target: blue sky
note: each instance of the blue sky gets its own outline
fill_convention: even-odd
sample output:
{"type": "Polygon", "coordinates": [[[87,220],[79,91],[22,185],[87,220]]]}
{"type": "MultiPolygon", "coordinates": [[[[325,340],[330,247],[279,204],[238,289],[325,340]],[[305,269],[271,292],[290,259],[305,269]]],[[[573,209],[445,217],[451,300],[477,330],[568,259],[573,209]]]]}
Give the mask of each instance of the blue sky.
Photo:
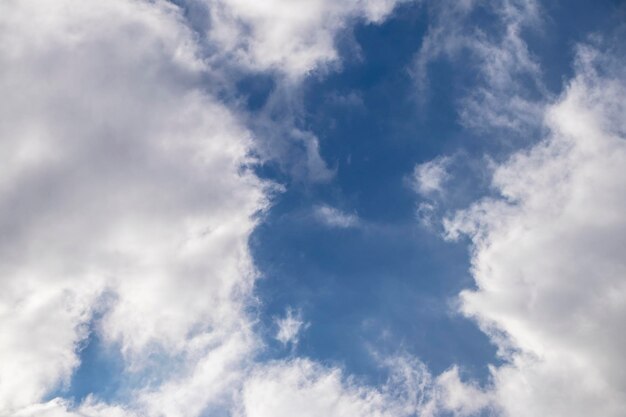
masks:
{"type": "Polygon", "coordinates": [[[0,81],[5,104],[0,107],[0,160],[7,169],[0,186],[0,331],[0,415],[67,417],[278,417],[597,416],[618,417],[626,414],[626,382],[621,325],[626,317],[626,216],[626,142],[625,4],[619,1],[501,0],[440,1],[214,0],[77,2],[28,0],[0,5],[0,81]]]}
{"type": "MultiPolygon", "coordinates": [[[[456,62],[436,62],[429,71],[429,94],[422,106],[408,70],[429,24],[425,8],[410,4],[400,6],[393,18],[380,25],[358,25],[353,34],[359,48],[359,60],[345,62],[341,70],[321,79],[314,77],[304,88],[302,125],[318,135],[322,157],[337,171],[332,181],[321,185],[292,181],[252,237],[253,252],[264,277],[257,286],[265,323],[289,307],[300,308],[310,325],[297,347],[297,352],[320,360],[342,363],[351,371],[368,375],[376,370],[369,349],[391,350],[401,348],[421,358],[437,374],[457,363],[472,377],[484,380],[488,364],[497,363],[496,349],[473,322],[455,313],[451,304],[460,290],[473,287],[466,242],[445,242],[438,233],[428,230],[416,221],[417,198],[404,179],[416,164],[444,155],[460,153],[461,164],[482,166],[484,155],[500,158],[540,137],[538,133],[514,142],[502,144],[503,131],[478,133],[460,126],[454,100],[473,86],[474,70],[456,62]],[[365,225],[347,230],[322,226],[310,213],[316,204],[328,204],[358,215],[365,225]]],[[[573,2],[565,5],[554,2],[546,7],[558,14],[558,21],[551,21],[547,30],[558,39],[542,34],[528,41],[530,49],[540,63],[550,94],[558,95],[563,87],[563,78],[571,74],[572,44],[584,40],[584,33],[598,32],[612,18],[614,5],[573,2]]],[[[489,192],[479,168],[459,166],[457,175],[470,177],[456,180],[458,188],[451,204],[462,206],[489,192]]],[[[491,30],[493,21],[486,17],[480,28],[491,30]]],[[[284,179],[280,174],[270,178],[284,179]]]]}

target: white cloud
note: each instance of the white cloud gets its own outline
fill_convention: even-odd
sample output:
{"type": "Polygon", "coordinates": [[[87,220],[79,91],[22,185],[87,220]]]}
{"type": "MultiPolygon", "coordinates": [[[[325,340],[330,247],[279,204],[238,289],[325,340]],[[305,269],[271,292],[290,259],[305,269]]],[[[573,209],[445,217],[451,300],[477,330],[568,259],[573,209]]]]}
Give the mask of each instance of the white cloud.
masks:
{"type": "Polygon", "coordinates": [[[626,185],[624,168],[626,164],[626,101],[626,74],[623,69],[623,59],[611,58],[588,46],[579,48],[577,74],[559,101],[548,107],[546,123],[552,133],[530,150],[517,153],[495,171],[494,184],[503,198],[482,200],[447,222],[449,237],[468,234],[474,243],[473,272],[478,288],[461,293],[462,312],[475,318],[498,346],[506,364],[492,370],[494,397],[505,416],[520,417],[543,415],[564,416],[622,416],[626,414],[626,371],[623,359],[626,343],[623,337],[623,324],[626,319],[626,216],[626,185]]]}
{"type": "Polygon", "coordinates": [[[139,387],[135,407],[146,408],[144,398],[168,398],[167,414],[193,416],[222,395],[236,377],[241,362],[257,345],[244,311],[255,273],[246,244],[256,223],[255,214],[266,207],[266,187],[245,167],[250,164],[251,136],[230,112],[198,88],[205,65],[195,54],[193,37],[174,8],[165,2],[92,1],[78,2],[62,0],[51,2],[29,0],[0,3],[0,93],[3,98],[0,108],[0,162],[4,168],[0,186],[0,261],[2,278],[0,288],[0,415],[10,415],[25,407],[32,407],[60,384],[67,382],[78,363],[77,346],[87,335],[87,326],[96,308],[105,314],[98,328],[104,342],[119,343],[130,371],[153,373],[165,381],[161,388],[139,387]],[[176,359],[181,366],[167,366],[176,359]]]}
{"type": "Polygon", "coordinates": [[[207,62],[223,71],[216,77],[217,84],[236,84],[237,74],[263,74],[272,76],[274,85],[266,101],[250,122],[257,136],[257,150],[261,158],[277,163],[281,169],[297,180],[316,182],[326,182],[332,179],[335,173],[326,163],[320,154],[318,138],[299,121],[303,119],[300,109],[302,105],[301,88],[303,80],[312,73],[324,73],[340,66],[341,60],[336,44],[337,39],[347,32],[357,23],[378,24],[390,15],[397,4],[406,0],[357,0],[345,1],[323,0],[183,0],[184,4],[198,16],[200,9],[207,16],[197,28],[203,35],[202,40],[207,62]]]}
{"type": "Polygon", "coordinates": [[[441,221],[442,212],[441,208],[450,204],[448,200],[450,196],[446,186],[451,180],[453,176],[450,171],[451,165],[456,156],[441,156],[416,165],[411,175],[406,177],[405,181],[410,188],[419,196],[421,201],[417,205],[415,213],[421,225],[430,230],[434,231],[441,228],[441,221]]]}
{"type": "Polygon", "coordinates": [[[438,390],[438,394],[439,410],[446,410],[456,417],[467,417],[481,415],[480,413],[488,410],[497,415],[500,411],[495,403],[493,394],[470,382],[461,381],[458,367],[455,366],[447,370],[437,377],[435,383],[438,390]]]}
{"type": "Polygon", "coordinates": [[[315,207],[314,214],[317,220],[325,224],[330,227],[347,228],[356,227],[359,223],[359,219],[357,215],[344,212],[336,208],[326,205],[320,205],[315,207]]]}
{"type": "MultiPolygon", "coordinates": [[[[363,417],[410,416],[416,411],[412,402],[401,393],[374,389],[344,376],[339,368],[328,368],[306,359],[297,359],[292,361],[271,363],[259,367],[246,382],[242,395],[240,416],[253,417],[287,417],[295,415],[306,417],[326,416],[331,417],[348,417],[359,416],[363,417]]],[[[420,388],[419,382],[397,379],[396,383],[416,383],[413,388],[420,388]]],[[[420,374],[409,377],[429,377],[420,374]]]]}
{"type": "Polygon", "coordinates": [[[439,157],[415,166],[410,183],[415,192],[424,197],[428,197],[443,192],[443,185],[450,177],[448,170],[448,166],[450,162],[450,157],[439,157]]]}
{"type": "Polygon", "coordinates": [[[292,308],[287,309],[285,317],[276,320],[276,324],[278,329],[275,339],[285,345],[289,344],[293,345],[297,345],[301,332],[307,328],[309,324],[304,322],[301,316],[301,312],[294,312],[292,308]]]}
{"type": "Polygon", "coordinates": [[[417,205],[416,212],[416,216],[419,221],[422,225],[428,229],[433,229],[441,222],[438,213],[438,204],[435,202],[422,202],[417,205]]]}
{"type": "Polygon", "coordinates": [[[494,411],[491,394],[483,392],[479,387],[461,381],[458,368],[451,368],[436,378],[432,377],[423,363],[407,354],[378,357],[381,369],[388,374],[387,380],[376,388],[346,375],[340,368],[325,366],[308,359],[297,359],[265,363],[257,366],[245,382],[239,403],[238,417],[279,417],[297,415],[305,417],[312,416],[345,417],[359,416],[364,417],[434,417],[438,416],[469,417],[486,410],[494,411]]]}
{"type": "Polygon", "coordinates": [[[209,38],[220,46],[220,50],[229,53],[239,63],[254,70],[271,70],[285,75],[291,79],[296,80],[315,70],[336,63],[338,58],[335,42],[335,38],[339,32],[346,29],[351,21],[358,20],[374,23],[381,21],[392,11],[398,0],[361,0],[342,2],[327,0],[273,0],[259,1],[237,0],[202,0],[208,7],[211,18],[211,23],[208,33],[209,38]]]}
{"type": "Polygon", "coordinates": [[[296,415],[304,417],[325,416],[329,417],[378,416],[390,415],[383,408],[385,404],[381,394],[375,391],[365,389],[345,383],[340,370],[324,368],[308,360],[297,360],[287,363],[280,362],[260,368],[245,384],[242,401],[243,407],[241,415],[248,417],[288,417],[296,415]]]}

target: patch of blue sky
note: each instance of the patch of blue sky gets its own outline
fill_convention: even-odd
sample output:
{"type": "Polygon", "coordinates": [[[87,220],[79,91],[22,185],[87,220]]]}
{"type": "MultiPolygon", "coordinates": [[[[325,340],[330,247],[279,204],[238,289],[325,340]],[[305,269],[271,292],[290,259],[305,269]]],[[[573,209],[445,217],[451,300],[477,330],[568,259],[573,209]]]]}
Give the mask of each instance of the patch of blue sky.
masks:
{"type": "Polygon", "coordinates": [[[89,324],[89,335],[86,340],[82,342],[78,350],[80,357],[80,365],[73,374],[69,384],[65,384],[48,394],[48,400],[59,396],[69,399],[77,404],[90,395],[106,400],[119,399],[119,391],[124,384],[124,362],[118,348],[102,342],[97,332],[97,318],[89,324]]]}
{"type": "Polygon", "coordinates": [[[473,285],[467,271],[468,257],[464,245],[444,243],[440,236],[420,226],[416,219],[416,196],[403,180],[416,164],[464,148],[479,155],[487,144],[467,138],[458,122],[454,105],[454,71],[444,63],[435,63],[431,97],[426,114],[421,114],[409,68],[426,30],[425,14],[421,8],[406,6],[392,20],[380,26],[359,26],[353,35],[360,48],[358,60],[345,60],[341,71],[321,79],[313,77],[306,87],[304,125],[319,137],[323,157],[337,172],[331,184],[290,183],[251,240],[255,258],[265,278],[259,281],[257,288],[266,324],[291,306],[302,309],[304,318],[312,324],[304,333],[297,352],[319,360],[342,364],[352,373],[374,378],[381,376],[371,350],[378,350],[386,353],[404,350],[424,360],[433,372],[441,372],[455,363],[461,363],[473,377],[487,377],[486,364],[496,362],[495,349],[473,323],[459,316],[450,304],[459,290],[473,285]],[[310,214],[315,204],[328,204],[358,215],[361,221],[358,227],[344,229],[327,227],[310,214]]]}

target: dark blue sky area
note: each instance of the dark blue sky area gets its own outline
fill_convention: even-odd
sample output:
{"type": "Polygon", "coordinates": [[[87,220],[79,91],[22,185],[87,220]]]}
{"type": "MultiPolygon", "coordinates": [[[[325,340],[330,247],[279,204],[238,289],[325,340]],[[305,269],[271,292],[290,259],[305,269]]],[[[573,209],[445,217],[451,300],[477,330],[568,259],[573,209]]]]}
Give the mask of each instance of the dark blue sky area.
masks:
{"type": "MultiPolygon", "coordinates": [[[[320,360],[345,365],[349,371],[367,378],[379,376],[370,349],[385,353],[406,351],[416,355],[426,362],[434,372],[441,372],[454,363],[462,363],[473,377],[486,375],[486,364],[494,360],[495,350],[474,324],[454,314],[449,304],[460,289],[470,287],[472,283],[467,271],[468,257],[465,245],[446,243],[437,235],[419,225],[415,213],[417,198],[403,180],[412,170],[415,164],[458,149],[466,139],[456,121],[456,111],[450,104],[453,86],[450,81],[454,74],[442,65],[433,84],[432,106],[427,114],[419,114],[414,85],[408,70],[426,29],[425,14],[418,8],[407,7],[397,18],[382,26],[364,26],[357,29],[354,37],[360,46],[362,61],[345,65],[341,72],[320,80],[312,80],[306,88],[304,125],[319,137],[323,158],[336,170],[336,176],[329,184],[291,183],[252,239],[253,252],[264,277],[258,284],[257,292],[262,303],[263,322],[270,324],[274,316],[282,315],[288,306],[301,309],[305,320],[311,324],[304,333],[297,352],[320,360]],[[359,215],[364,224],[354,229],[334,229],[322,225],[309,214],[313,206],[322,202],[359,215]]],[[[288,353],[276,345],[276,354],[288,353]]]]}

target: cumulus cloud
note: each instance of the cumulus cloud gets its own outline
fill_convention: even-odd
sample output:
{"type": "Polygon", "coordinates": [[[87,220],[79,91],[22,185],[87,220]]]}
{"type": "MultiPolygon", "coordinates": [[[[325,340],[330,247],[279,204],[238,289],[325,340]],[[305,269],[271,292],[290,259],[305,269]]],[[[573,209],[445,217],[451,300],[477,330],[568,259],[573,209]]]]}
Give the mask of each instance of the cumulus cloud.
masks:
{"type": "Polygon", "coordinates": [[[466,233],[473,242],[472,268],[478,289],[461,293],[462,312],[476,319],[497,345],[506,364],[492,370],[493,386],[491,392],[505,415],[515,417],[546,415],[571,416],[623,416],[626,412],[626,369],[622,359],[626,347],[622,329],[626,316],[626,216],[626,185],[624,171],[626,164],[626,102],[626,74],[623,68],[624,57],[600,53],[596,47],[582,46],[578,50],[577,74],[558,101],[548,107],[546,122],[550,132],[548,137],[529,150],[516,153],[495,171],[493,184],[503,197],[482,200],[447,221],[447,229],[451,239],[466,233]]]}
{"type": "Polygon", "coordinates": [[[307,360],[296,360],[288,363],[279,362],[259,369],[246,383],[243,393],[243,406],[242,415],[248,417],[284,417],[296,415],[313,417],[322,415],[330,417],[369,416],[380,416],[389,415],[383,410],[384,401],[380,393],[359,387],[346,384],[339,369],[327,369],[307,360]]]}
{"type": "MultiPolygon", "coordinates": [[[[252,137],[232,113],[198,87],[206,65],[197,57],[192,36],[175,8],[164,2],[90,1],[78,3],[62,0],[51,3],[30,0],[0,4],[0,35],[1,95],[0,158],[5,173],[0,181],[0,260],[2,276],[0,283],[0,414],[9,415],[39,402],[54,389],[67,382],[78,363],[77,348],[88,335],[87,326],[97,308],[104,311],[97,327],[102,339],[121,348],[129,372],[154,372],[168,382],[155,391],[163,398],[172,397],[167,415],[196,415],[231,383],[241,360],[256,346],[244,310],[255,274],[247,246],[247,238],[256,224],[255,215],[266,207],[266,186],[250,172],[252,137]],[[158,365],[174,357],[182,363],[172,370],[158,365]],[[191,402],[170,391],[182,388],[191,402]]],[[[154,398],[148,387],[135,397],[143,397],[154,398]]]]}
{"type": "Polygon", "coordinates": [[[202,0],[209,9],[211,23],[208,34],[211,40],[219,45],[221,51],[226,51],[239,63],[254,70],[279,72],[294,81],[317,69],[336,63],[339,59],[335,43],[335,39],[339,32],[346,29],[351,21],[358,20],[371,23],[381,22],[393,9],[398,0],[361,0],[342,2],[327,0],[276,0],[251,2],[246,0],[202,0]]]}
{"type": "Polygon", "coordinates": [[[314,214],[317,220],[330,227],[343,228],[349,228],[357,226],[359,222],[359,218],[356,214],[346,213],[336,208],[326,205],[320,205],[315,207],[314,214]]]}
{"type": "Polygon", "coordinates": [[[458,156],[440,156],[428,161],[415,165],[412,173],[405,178],[406,185],[412,189],[419,198],[415,212],[417,218],[422,225],[429,230],[434,231],[441,228],[442,214],[443,208],[449,208],[452,204],[450,190],[445,187],[454,181],[451,180],[455,177],[452,169],[453,165],[457,165],[458,156]]]}
{"type": "Polygon", "coordinates": [[[13,414],[14,417],[83,417],[87,416],[92,417],[136,417],[136,414],[122,407],[109,405],[96,401],[93,397],[89,397],[82,403],[78,409],[69,401],[58,398],[53,399],[45,403],[35,404],[25,407],[13,414]]]}
{"type": "Polygon", "coordinates": [[[241,394],[238,417],[285,417],[295,415],[306,416],[350,417],[354,416],[369,417],[435,417],[440,416],[467,417],[474,416],[483,411],[497,411],[493,404],[491,394],[484,392],[477,386],[461,381],[458,368],[454,367],[434,378],[423,363],[408,354],[400,354],[378,357],[381,370],[388,375],[386,381],[375,387],[347,375],[338,367],[324,366],[308,359],[300,358],[287,361],[270,362],[257,366],[246,381],[241,394]]]}
{"type": "Polygon", "coordinates": [[[344,417],[361,416],[365,417],[402,416],[409,416],[415,411],[409,405],[406,398],[394,396],[390,393],[367,386],[345,377],[339,368],[328,368],[306,359],[297,359],[292,361],[271,363],[257,369],[245,385],[242,395],[242,405],[241,416],[252,417],[286,417],[296,415],[305,417],[312,416],[344,417]]]}
{"type": "Polygon", "coordinates": [[[341,62],[336,40],[356,23],[378,24],[391,14],[397,4],[407,0],[365,0],[345,1],[323,0],[185,0],[184,4],[200,5],[209,17],[206,27],[201,28],[210,52],[210,61],[218,63],[236,72],[271,75],[275,83],[267,100],[250,122],[257,134],[257,150],[262,158],[277,163],[286,172],[297,180],[313,182],[328,182],[334,177],[335,171],[329,167],[320,154],[319,140],[311,130],[299,121],[304,118],[301,82],[312,73],[324,73],[339,66],[341,62]]]}

